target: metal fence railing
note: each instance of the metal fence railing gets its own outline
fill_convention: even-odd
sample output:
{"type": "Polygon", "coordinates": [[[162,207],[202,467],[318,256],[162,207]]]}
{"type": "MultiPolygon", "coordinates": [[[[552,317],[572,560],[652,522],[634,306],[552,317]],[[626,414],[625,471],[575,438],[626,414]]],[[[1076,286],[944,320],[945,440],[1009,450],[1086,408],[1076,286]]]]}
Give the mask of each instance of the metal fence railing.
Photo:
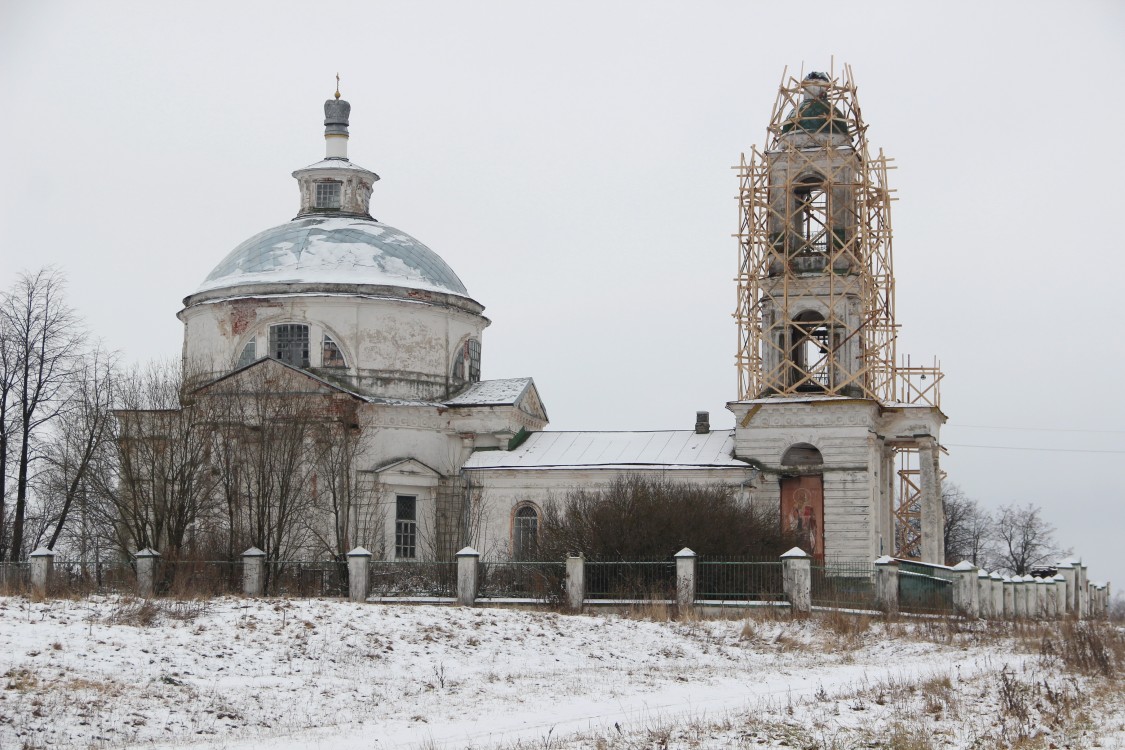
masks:
{"type": "Polygon", "coordinates": [[[50,579],[48,583],[48,593],[52,595],[125,594],[134,592],[136,588],[136,573],[133,564],[129,561],[115,560],[111,561],[97,560],[54,560],[50,579]]]}
{"type": "Polygon", "coordinates": [[[748,561],[733,559],[710,558],[698,560],[696,567],[696,600],[708,601],[734,602],[743,601],[776,601],[785,599],[783,587],[782,566],[781,561],[748,561]]]}
{"type": "Polygon", "coordinates": [[[26,562],[0,562],[0,593],[10,595],[26,593],[30,587],[30,565],[26,562]]]}
{"type": "Polygon", "coordinates": [[[813,606],[840,608],[876,609],[875,586],[875,570],[873,564],[860,562],[828,562],[822,565],[811,565],[811,602],[813,606]]]}
{"type": "Polygon", "coordinates": [[[565,598],[566,574],[565,561],[504,561],[504,562],[481,562],[478,574],[478,596],[486,598],[507,598],[526,599],[555,604],[563,602],[565,598]]]}
{"type": "Polygon", "coordinates": [[[457,563],[453,561],[430,562],[398,560],[394,561],[370,561],[368,569],[368,596],[382,598],[394,597],[451,598],[456,596],[457,578],[457,563]]]}
{"type": "Polygon", "coordinates": [[[264,568],[264,591],[267,596],[317,597],[343,597],[348,595],[348,566],[346,562],[329,560],[325,561],[266,561],[264,568]]]}
{"type": "Polygon", "coordinates": [[[674,599],[676,594],[676,567],[674,561],[662,560],[658,561],[585,561],[586,598],[593,600],[657,601],[674,599]]]}
{"type": "MultiPolygon", "coordinates": [[[[238,594],[242,592],[243,562],[236,561],[164,560],[160,558],[155,567],[154,587],[157,595],[180,597],[206,597],[238,594]]],[[[125,590],[130,591],[135,590],[135,572],[130,566],[129,571],[133,577],[129,580],[125,590]]]]}

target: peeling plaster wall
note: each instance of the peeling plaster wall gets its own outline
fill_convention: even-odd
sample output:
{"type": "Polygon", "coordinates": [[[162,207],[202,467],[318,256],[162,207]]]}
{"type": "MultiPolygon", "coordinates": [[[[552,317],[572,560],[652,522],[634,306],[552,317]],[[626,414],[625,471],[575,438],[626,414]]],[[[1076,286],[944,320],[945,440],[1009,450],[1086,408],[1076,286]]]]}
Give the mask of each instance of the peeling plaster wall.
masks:
{"type": "Polygon", "coordinates": [[[217,375],[234,368],[246,343],[256,338],[258,358],[267,354],[269,325],[281,323],[302,323],[310,326],[310,367],[319,374],[363,394],[391,398],[437,400],[448,398],[454,353],[466,337],[480,338],[489,321],[485,317],[456,308],[400,299],[375,299],[356,296],[291,295],[229,299],[193,304],[180,313],[185,325],[184,362],[196,363],[217,375]],[[348,368],[321,368],[321,340],[326,333],[342,350],[348,368]]]}

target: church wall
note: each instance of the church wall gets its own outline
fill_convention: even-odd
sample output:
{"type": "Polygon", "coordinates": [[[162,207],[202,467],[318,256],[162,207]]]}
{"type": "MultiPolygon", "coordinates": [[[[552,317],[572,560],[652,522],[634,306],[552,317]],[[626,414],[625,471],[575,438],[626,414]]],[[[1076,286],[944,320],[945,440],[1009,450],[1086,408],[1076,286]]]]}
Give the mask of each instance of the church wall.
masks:
{"type": "Polygon", "coordinates": [[[764,404],[746,420],[746,415],[753,406],[748,404],[732,405],[739,426],[735,433],[736,456],[759,463],[764,472],[758,497],[780,507],[780,479],[787,474],[822,474],[824,483],[824,532],[825,554],[828,559],[869,561],[879,555],[879,491],[878,478],[881,467],[881,442],[873,431],[878,407],[874,402],[846,400],[836,401],[817,401],[764,404]],[[788,448],[800,442],[816,446],[823,458],[823,465],[781,466],[782,458],[788,448]]]}
{"type": "Polygon", "coordinates": [[[466,471],[468,491],[480,498],[479,535],[470,542],[486,558],[502,558],[510,554],[513,513],[520,503],[531,503],[541,510],[549,501],[562,502],[571,490],[609,485],[618,478],[637,474],[663,479],[708,485],[742,485],[747,497],[754,498],[757,471],[748,466],[744,468],[660,469],[631,466],[618,468],[610,467],[535,469],[482,469],[466,471]]]}

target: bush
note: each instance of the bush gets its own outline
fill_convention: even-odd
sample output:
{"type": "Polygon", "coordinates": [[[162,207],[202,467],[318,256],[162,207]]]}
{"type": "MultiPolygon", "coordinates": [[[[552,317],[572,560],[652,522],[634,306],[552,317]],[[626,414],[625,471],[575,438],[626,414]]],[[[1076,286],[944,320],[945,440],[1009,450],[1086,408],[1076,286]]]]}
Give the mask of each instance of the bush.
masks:
{"type": "Polygon", "coordinates": [[[607,487],[571,491],[561,503],[547,502],[540,524],[539,559],[552,559],[579,553],[592,560],[633,560],[668,559],[685,546],[704,557],[775,558],[798,542],[792,535],[781,533],[777,509],[765,511],[738,497],[737,487],[725,485],[699,485],[631,475],[616,480],[607,487]]]}

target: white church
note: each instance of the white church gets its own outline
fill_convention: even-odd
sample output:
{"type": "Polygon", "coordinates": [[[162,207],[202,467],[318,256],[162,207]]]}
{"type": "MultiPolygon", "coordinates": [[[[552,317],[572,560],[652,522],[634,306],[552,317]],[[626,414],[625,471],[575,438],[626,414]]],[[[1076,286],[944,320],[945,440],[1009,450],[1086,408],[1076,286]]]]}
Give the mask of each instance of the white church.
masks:
{"type": "Polygon", "coordinates": [[[296,218],[247,239],[222,259],[183,304],[183,363],[210,363],[197,395],[234,380],[272,371],[293,387],[346,403],[360,441],[354,476],[378,522],[353,522],[350,542],[391,560],[447,556],[469,541],[488,556],[532,556],[544,503],[577,487],[598,486],[626,474],[647,474],[684,482],[736,484],[749,501],[776,509],[781,524],[800,533],[807,551],[819,558],[868,561],[886,553],[943,563],[939,428],[945,419],[937,400],[937,368],[905,368],[896,361],[888,199],[882,160],[869,157],[852,81],[814,74],[783,83],[765,149],[742,162],[742,261],[737,288],[739,394],[727,405],[736,418],[734,430],[712,431],[706,413],[699,413],[695,429],[648,432],[560,432],[548,430],[548,415],[532,377],[480,380],[486,310],[439,255],[410,235],[371,217],[370,200],[378,175],[348,159],[350,105],[337,95],[325,103],[326,158],[294,172],[301,200],[296,218]],[[465,519],[474,517],[471,541],[465,519]]]}

